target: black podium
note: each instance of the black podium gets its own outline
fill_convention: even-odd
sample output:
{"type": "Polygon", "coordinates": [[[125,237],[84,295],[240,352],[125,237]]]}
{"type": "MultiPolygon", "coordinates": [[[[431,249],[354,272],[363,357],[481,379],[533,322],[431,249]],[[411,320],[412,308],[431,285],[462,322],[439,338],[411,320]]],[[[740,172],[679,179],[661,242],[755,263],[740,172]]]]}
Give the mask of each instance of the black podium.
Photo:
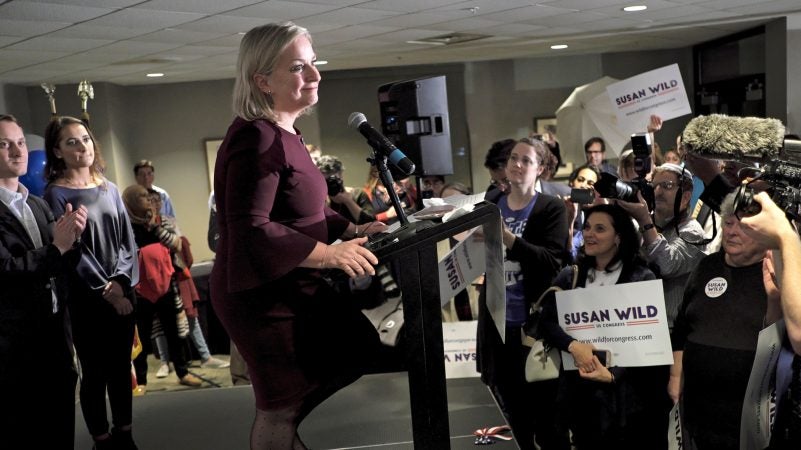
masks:
{"type": "Polygon", "coordinates": [[[484,225],[487,267],[487,284],[503,283],[500,274],[503,265],[500,228],[501,222],[499,210],[494,204],[483,202],[475,206],[473,211],[447,222],[420,229],[413,233],[392,240],[392,235],[385,238],[389,242],[375,248],[374,252],[383,263],[392,262],[399,268],[404,315],[404,322],[407,351],[407,361],[414,446],[415,449],[450,449],[450,444],[441,313],[437,251],[437,243],[476,226],[484,225]]]}

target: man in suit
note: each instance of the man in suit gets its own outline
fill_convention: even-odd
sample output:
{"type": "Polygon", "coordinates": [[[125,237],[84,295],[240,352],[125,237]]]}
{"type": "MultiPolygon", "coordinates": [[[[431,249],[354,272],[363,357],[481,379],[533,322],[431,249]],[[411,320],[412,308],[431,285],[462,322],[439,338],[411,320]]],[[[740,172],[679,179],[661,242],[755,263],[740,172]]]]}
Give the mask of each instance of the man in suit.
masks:
{"type": "Polygon", "coordinates": [[[0,390],[0,439],[2,448],[15,449],[31,448],[72,449],[74,437],[75,387],[77,376],[73,362],[71,341],[60,274],[68,267],[76,265],[81,254],[73,249],[86,224],[87,210],[82,206],[74,210],[67,204],[67,213],[56,221],[44,200],[30,194],[18,179],[27,172],[28,153],[23,132],[13,116],[0,114],[0,290],[0,390]]]}

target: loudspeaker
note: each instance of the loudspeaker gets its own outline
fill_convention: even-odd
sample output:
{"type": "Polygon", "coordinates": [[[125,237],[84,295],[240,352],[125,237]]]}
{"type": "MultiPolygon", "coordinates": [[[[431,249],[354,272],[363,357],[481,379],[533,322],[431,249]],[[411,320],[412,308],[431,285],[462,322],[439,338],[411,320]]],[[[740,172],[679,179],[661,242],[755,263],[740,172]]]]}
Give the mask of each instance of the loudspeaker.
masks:
{"type": "Polygon", "coordinates": [[[427,175],[453,175],[453,165],[449,126],[446,80],[445,75],[426,78],[389,83],[379,87],[378,94],[383,134],[389,139],[415,163],[416,167],[414,174],[419,177],[427,175]]]}

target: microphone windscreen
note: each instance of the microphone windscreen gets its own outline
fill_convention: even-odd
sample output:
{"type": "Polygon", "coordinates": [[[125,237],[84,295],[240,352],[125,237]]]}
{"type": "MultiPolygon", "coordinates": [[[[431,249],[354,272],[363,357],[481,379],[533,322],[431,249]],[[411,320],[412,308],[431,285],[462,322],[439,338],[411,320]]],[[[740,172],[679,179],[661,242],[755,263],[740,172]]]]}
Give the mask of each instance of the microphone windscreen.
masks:
{"type": "Polygon", "coordinates": [[[363,123],[367,121],[366,116],[359,112],[354,112],[349,115],[348,122],[349,126],[356,129],[363,123]]]}
{"type": "Polygon", "coordinates": [[[753,117],[733,117],[717,114],[706,116],[698,116],[689,122],[682,135],[682,143],[689,153],[709,158],[728,160],[742,160],[766,162],[778,157],[783,145],[785,128],[779,120],[753,117]]]}

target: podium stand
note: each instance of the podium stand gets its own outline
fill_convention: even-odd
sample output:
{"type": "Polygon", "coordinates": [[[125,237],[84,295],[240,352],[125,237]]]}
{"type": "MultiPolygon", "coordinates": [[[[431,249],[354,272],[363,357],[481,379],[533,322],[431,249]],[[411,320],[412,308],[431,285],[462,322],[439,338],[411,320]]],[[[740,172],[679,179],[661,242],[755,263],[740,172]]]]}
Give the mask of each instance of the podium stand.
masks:
{"type": "MultiPolygon", "coordinates": [[[[503,263],[500,227],[501,223],[500,212],[494,204],[483,202],[476,205],[473,211],[448,222],[421,229],[410,235],[393,241],[389,235],[390,243],[379,246],[373,250],[382,263],[394,262],[400,270],[400,285],[404,310],[404,324],[407,349],[407,362],[414,449],[450,449],[450,443],[439,284],[439,274],[436,246],[438,242],[480,225],[484,225],[488,290],[503,289],[502,271],[503,263]]],[[[500,318],[494,317],[495,323],[503,325],[505,311],[501,303],[500,318]]]]}

